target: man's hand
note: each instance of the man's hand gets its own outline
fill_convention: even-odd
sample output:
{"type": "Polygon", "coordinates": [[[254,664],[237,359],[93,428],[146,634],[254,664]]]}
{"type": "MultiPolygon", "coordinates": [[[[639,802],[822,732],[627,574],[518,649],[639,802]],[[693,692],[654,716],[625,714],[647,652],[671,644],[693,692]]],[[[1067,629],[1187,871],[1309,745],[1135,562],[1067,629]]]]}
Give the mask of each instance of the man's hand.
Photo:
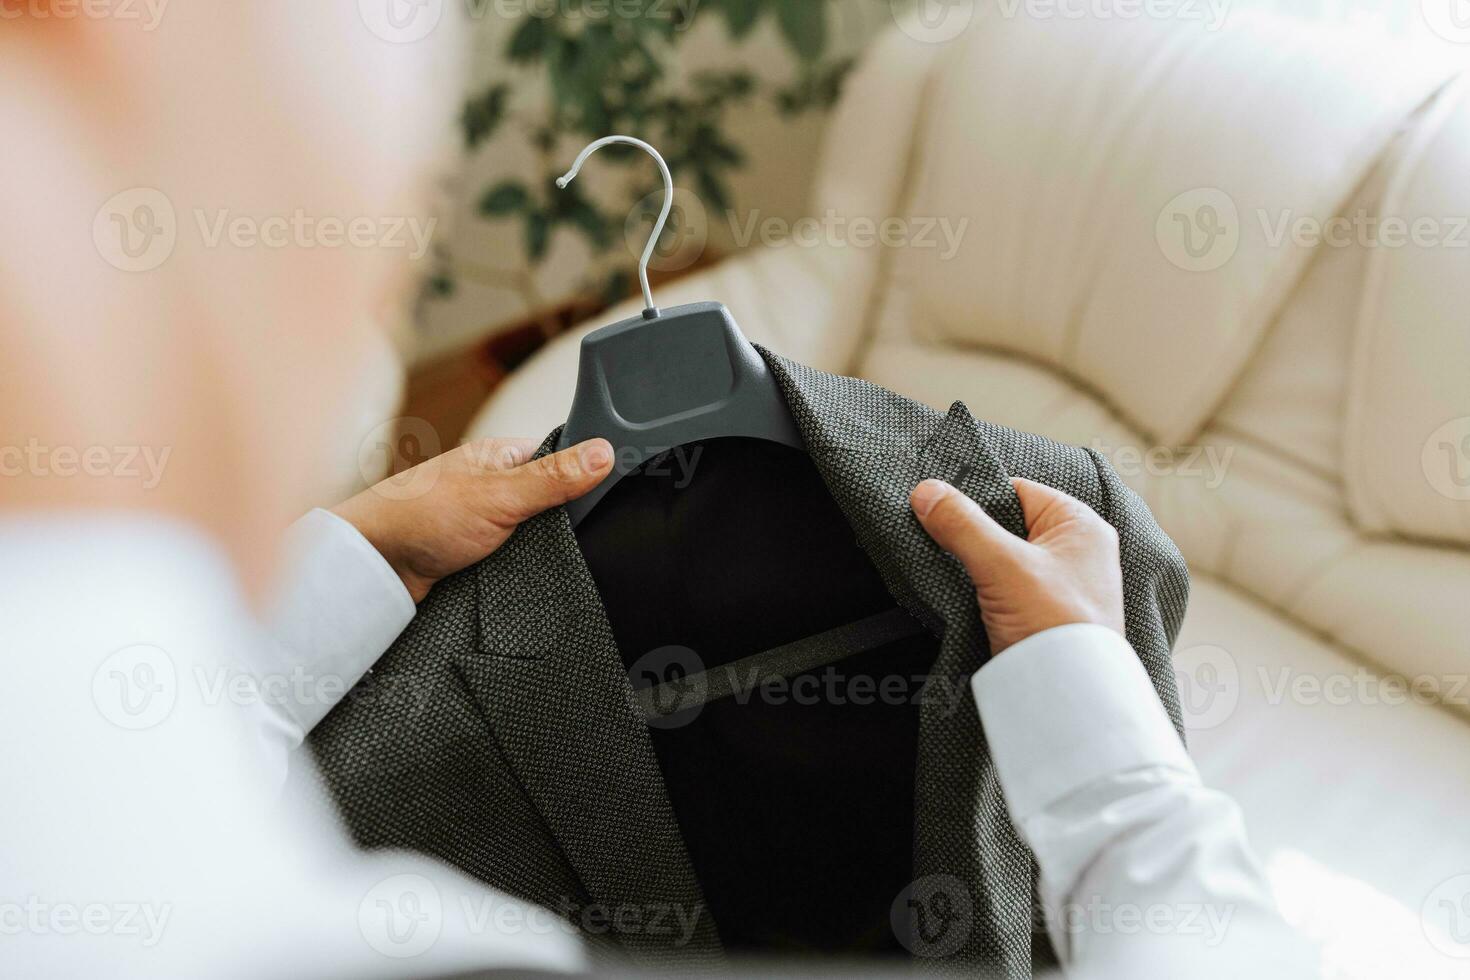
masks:
{"type": "Polygon", "coordinates": [[[559,506],[592,490],[608,475],[612,465],[612,448],[606,440],[592,440],[529,463],[538,442],[525,439],[490,439],[464,445],[379,484],[331,509],[354,525],[396,571],[417,604],[437,581],[486,557],[504,543],[520,523],[548,509],[559,506]]]}
{"type": "Polygon", "coordinates": [[[994,655],[1036,633],[1062,624],[1093,623],[1124,633],[1121,569],[1117,532],[1088,506],[1060,491],[1029,480],[1011,480],[1020,499],[1029,536],[1025,542],[1000,526],[969,498],[939,480],[924,481],[911,494],[911,505],[922,525],[935,541],[961,561],[975,586],[983,621],[994,655]]]}

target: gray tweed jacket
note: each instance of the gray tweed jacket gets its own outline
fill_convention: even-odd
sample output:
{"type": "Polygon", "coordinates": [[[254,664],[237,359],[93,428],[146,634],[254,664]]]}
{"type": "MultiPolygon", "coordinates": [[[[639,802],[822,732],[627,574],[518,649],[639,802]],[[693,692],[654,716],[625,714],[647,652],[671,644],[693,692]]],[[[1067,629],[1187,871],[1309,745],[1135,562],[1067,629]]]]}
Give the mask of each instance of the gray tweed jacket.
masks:
{"type": "MultiPolygon", "coordinates": [[[[563,509],[527,521],[493,556],[439,584],[376,668],[310,737],[331,795],[361,846],[403,848],[437,856],[498,888],[563,913],[589,930],[593,948],[633,966],[688,971],[718,968],[725,959],[675,820],[648,733],[600,601],[563,509]]],[[[1187,602],[1188,578],[1182,558],[1145,507],[1098,454],[974,420],[960,402],[944,414],[863,381],[824,374],[764,351],[817,467],[894,598],[941,641],[934,672],[969,693],[964,682],[990,655],[971,586],[960,564],[936,547],[909,512],[908,493],[923,478],[943,478],[969,495],[1006,528],[1024,535],[1021,510],[1008,477],[1021,476],[1062,489],[1090,505],[1119,531],[1125,584],[1127,636],[1183,738],[1170,654],[1187,602]]],[[[921,963],[939,972],[1026,978],[1047,952],[1034,910],[1034,860],[1008,821],[1000,785],[974,708],[947,712],[937,698],[921,706],[916,782],[914,898],[943,890],[954,928],[921,963]]]]}

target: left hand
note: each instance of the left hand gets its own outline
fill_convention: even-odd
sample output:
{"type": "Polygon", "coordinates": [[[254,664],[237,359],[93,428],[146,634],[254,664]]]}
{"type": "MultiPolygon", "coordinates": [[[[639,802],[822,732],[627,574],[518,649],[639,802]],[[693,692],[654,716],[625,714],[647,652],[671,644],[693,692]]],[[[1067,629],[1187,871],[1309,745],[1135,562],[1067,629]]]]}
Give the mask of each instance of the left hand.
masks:
{"type": "Polygon", "coordinates": [[[600,484],[612,469],[612,448],[606,440],[592,440],[528,463],[539,442],[527,439],[489,439],[463,445],[364,491],[331,509],[356,527],[392,566],[417,604],[422,601],[436,582],[488,556],[504,543],[520,523],[544,511],[580,497],[600,484]]]}

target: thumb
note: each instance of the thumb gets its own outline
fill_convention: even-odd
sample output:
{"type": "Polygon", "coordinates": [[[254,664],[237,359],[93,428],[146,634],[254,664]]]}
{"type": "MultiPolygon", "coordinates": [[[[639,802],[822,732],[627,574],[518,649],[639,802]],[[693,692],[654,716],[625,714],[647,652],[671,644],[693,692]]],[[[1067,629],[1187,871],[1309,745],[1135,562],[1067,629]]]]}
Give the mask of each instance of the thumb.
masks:
{"type": "Polygon", "coordinates": [[[936,480],[925,480],[911,494],[911,506],[921,524],[938,545],[960,560],[976,587],[982,587],[997,565],[1011,560],[1019,548],[1025,547],[1025,543],[1001,526],[971,499],[946,483],[936,480]]]}
{"type": "Polygon", "coordinates": [[[600,484],[610,471],[613,463],[612,447],[605,439],[594,439],[504,471],[497,478],[503,482],[499,496],[505,518],[516,524],[582,496],[600,484]]]}

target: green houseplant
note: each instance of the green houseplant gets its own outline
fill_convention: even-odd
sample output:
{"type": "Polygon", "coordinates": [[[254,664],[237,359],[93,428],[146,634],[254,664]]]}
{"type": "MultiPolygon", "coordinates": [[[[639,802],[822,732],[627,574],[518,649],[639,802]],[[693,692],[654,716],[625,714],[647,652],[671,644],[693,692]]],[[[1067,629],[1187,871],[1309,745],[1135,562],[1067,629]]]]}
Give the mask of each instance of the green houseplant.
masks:
{"type": "MultiPolygon", "coordinates": [[[[830,54],[835,7],[861,0],[552,0],[528,6],[507,33],[497,74],[466,100],[461,117],[465,145],[471,152],[511,126],[537,151],[538,170],[497,176],[478,194],[477,211],[486,220],[519,223],[526,262],[532,268],[546,257],[553,234],[563,228],[583,237],[595,258],[584,289],[586,296],[610,303],[630,293],[634,259],[621,245],[627,214],[658,188],[644,158],[627,148],[613,147],[605,152],[610,165],[628,169],[628,199],[614,208],[601,206],[574,185],[563,191],[553,184],[567,164],[565,147],[617,132],[641,137],[659,146],[680,185],[691,188],[710,211],[723,212],[732,206],[727,177],[747,159],[739,140],[724,125],[732,106],[763,99],[784,115],[826,110],[835,102],[853,57],[830,54]],[[715,18],[733,44],[745,43],[764,21],[773,24],[796,68],[784,82],[772,83],[746,68],[672,72],[695,18],[715,18]],[[538,99],[520,97],[539,74],[538,99]]],[[[441,256],[430,294],[451,294],[458,278],[477,275],[472,266],[441,256]]],[[[664,240],[680,234],[677,211],[664,240]]]]}

